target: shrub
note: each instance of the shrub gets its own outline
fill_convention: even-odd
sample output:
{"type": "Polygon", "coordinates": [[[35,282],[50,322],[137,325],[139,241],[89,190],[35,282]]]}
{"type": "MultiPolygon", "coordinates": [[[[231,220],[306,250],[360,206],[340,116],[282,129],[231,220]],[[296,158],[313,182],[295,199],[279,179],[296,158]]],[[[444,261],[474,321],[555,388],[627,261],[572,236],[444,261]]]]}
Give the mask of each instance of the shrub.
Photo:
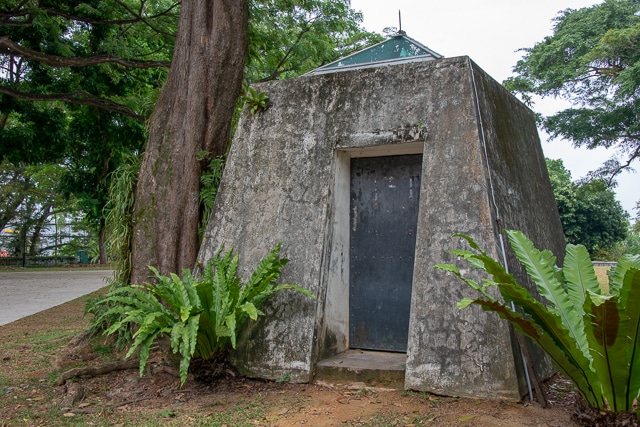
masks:
{"type": "MultiPolygon", "coordinates": [[[[131,256],[130,256],[132,233],[131,225],[137,175],[141,161],[141,156],[125,155],[122,162],[115,171],[110,174],[111,181],[108,191],[108,199],[104,209],[105,219],[105,230],[107,238],[109,251],[114,261],[115,277],[109,280],[109,288],[113,290],[128,285],[131,274],[131,256]]],[[[90,326],[88,331],[89,335],[96,335],[109,329],[113,324],[118,323],[122,325],[115,335],[115,345],[118,350],[123,350],[131,339],[133,332],[130,324],[119,322],[124,319],[119,313],[112,311],[107,315],[103,315],[114,307],[114,303],[105,303],[103,295],[94,299],[88,300],[85,306],[84,315],[91,314],[90,326]]]]}
{"type": "Polygon", "coordinates": [[[152,343],[161,335],[169,336],[172,352],[180,355],[180,375],[181,385],[185,382],[192,357],[210,359],[230,347],[235,348],[238,331],[248,319],[256,320],[259,315],[264,315],[260,308],[263,303],[276,292],[288,289],[296,290],[310,297],[315,298],[310,292],[298,286],[289,284],[276,285],[282,268],[289,260],[278,257],[281,246],[280,242],[258,265],[248,281],[243,286],[237,274],[238,258],[230,249],[223,255],[219,252],[205,267],[202,278],[197,280],[187,269],[183,271],[182,279],[175,274],[163,277],[155,268],[149,267],[157,278],[158,284],[133,285],[112,290],[101,303],[114,305],[101,316],[123,315],[121,319],[105,331],[109,334],[118,331],[125,323],[137,326],[131,346],[126,356],[130,356],[138,347],[140,351],[140,376],[144,371],[152,343]]]}
{"type": "Polygon", "coordinates": [[[474,251],[456,250],[450,252],[465,259],[472,267],[483,269],[493,277],[479,283],[464,276],[454,264],[439,264],[434,267],[452,272],[480,294],[480,298],[460,300],[458,307],[463,308],[476,303],[485,310],[494,312],[511,323],[517,331],[531,338],[550,356],[557,369],[573,382],[590,406],[601,411],[624,412],[632,411],[640,390],[640,347],[638,340],[640,333],[640,255],[626,255],[620,258],[616,267],[609,271],[609,288],[601,289],[596,278],[591,260],[584,246],[567,245],[563,268],[555,266],[556,259],[550,251],[539,251],[520,231],[506,231],[515,254],[545,299],[545,304],[540,303],[499,264],[485,253],[470,236],[458,234],[454,235],[466,239],[474,251]],[[505,302],[497,301],[487,290],[494,285],[498,288],[505,302]],[[510,309],[511,302],[520,307],[525,314],[510,309]]]}

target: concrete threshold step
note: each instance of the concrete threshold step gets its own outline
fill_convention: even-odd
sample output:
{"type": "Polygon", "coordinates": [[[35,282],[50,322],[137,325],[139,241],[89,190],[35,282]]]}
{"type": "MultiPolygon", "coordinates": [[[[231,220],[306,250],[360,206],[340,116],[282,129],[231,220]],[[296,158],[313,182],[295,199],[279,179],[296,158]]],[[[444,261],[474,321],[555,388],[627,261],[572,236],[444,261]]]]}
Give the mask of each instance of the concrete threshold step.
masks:
{"type": "Polygon", "coordinates": [[[355,350],[348,350],[333,357],[318,362],[316,370],[315,381],[337,384],[354,383],[363,383],[368,386],[374,387],[404,389],[406,354],[375,351],[355,350]]]}

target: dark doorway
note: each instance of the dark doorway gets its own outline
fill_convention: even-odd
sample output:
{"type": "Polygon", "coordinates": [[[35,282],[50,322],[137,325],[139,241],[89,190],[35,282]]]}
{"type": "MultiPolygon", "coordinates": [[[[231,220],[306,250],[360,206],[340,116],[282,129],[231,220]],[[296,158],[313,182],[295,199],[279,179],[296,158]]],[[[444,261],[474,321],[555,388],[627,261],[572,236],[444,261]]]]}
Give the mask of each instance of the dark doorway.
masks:
{"type": "Polygon", "coordinates": [[[406,352],[407,344],[419,200],[422,155],[397,156],[351,159],[350,251],[349,340],[350,348],[406,352]]]}

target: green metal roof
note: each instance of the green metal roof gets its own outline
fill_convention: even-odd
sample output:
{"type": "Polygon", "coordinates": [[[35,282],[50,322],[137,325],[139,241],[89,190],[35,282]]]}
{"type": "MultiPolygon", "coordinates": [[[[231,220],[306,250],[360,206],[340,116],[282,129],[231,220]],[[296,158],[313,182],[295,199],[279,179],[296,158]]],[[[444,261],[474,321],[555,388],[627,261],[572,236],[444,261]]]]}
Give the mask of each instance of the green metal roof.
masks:
{"type": "Polygon", "coordinates": [[[411,62],[432,60],[442,58],[443,56],[407,36],[402,30],[396,35],[386,40],[311,71],[306,75],[314,75],[387,65],[411,62]]]}

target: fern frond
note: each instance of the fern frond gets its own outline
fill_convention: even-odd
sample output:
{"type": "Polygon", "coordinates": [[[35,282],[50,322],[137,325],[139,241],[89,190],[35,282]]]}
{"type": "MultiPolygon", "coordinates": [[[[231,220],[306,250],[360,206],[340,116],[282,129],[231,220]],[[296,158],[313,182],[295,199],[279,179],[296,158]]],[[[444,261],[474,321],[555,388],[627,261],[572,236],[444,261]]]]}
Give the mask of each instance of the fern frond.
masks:
{"type": "Polygon", "coordinates": [[[228,314],[225,318],[225,325],[229,332],[232,348],[236,349],[236,313],[228,314]]]}
{"type": "Polygon", "coordinates": [[[199,331],[200,315],[197,316],[194,316],[189,319],[186,326],[186,332],[189,338],[188,341],[188,354],[192,357],[195,351],[197,345],[198,331],[199,331]]]}
{"type": "MultiPolygon", "coordinates": [[[[145,336],[145,338],[140,340],[137,345],[131,347],[134,348],[139,345],[140,349],[140,353],[139,354],[140,360],[139,375],[142,376],[147,362],[150,355],[150,350],[151,346],[158,336],[164,333],[170,332],[166,329],[159,329],[153,333],[145,336]]],[[[130,350],[125,357],[129,357],[131,353],[131,348],[130,350]]]]}
{"type": "MultiPolygon", "coordinates": [[[[585,247],[568,245],[563,269],[556,267],[556,257],[549,251],[540,251],[519,231],[506,231],[512,248],[548,304],[544,305],[531,296],[528,290],[498,271],[504,281],[483,279],[483,285],[464,277],[455,265],[445,264],[435,266],[453,273],[481,293],[487,286],[497,286],[506,304],[482,298],[474,300],[468,298],[458,303],[459,308],[477,304],[509,321],[518,331],[532,338],[552,359],[557,368],[573,381],[584,398],[597,410],[632,411],[640,392],[640,255],[625,255],[618,262],[617,267],[609,272],[610,295],[604,295],[597,283],[591,262],[585,247]],[[516,304],[523,309],[525,316],[509,309],[508,303],[516,304]]],[[[488,260],[483,252],[477,254],[455,249],[452,254],[465,258],[472,266],[488,270],[497,266],[488,260]]],[[[473,248],[478,248],[472,239],[466,238],[473,248]]]]}
{"type": "Polygon", "coordinates": [[[550,257],[535,248],[530,240],[519,231],[509,230],[507,234],[512,247],[518,259],[523,265],[537,287],[540,293],[551,305],[547,308],[560,316],[562,323],[573,338],[585,356],[589,357],[589,344],[584,329],[584,323],[582,317],[562,284],[556,279],[555,270],[550,263],[556,257],[550,257]]]}
{"type": "Polygon", "coordinates": [[[584,315],[584,311],[583,307],[588,291],[598,294],[600,294],[601,290],[591,261],[588,252],[584,246],[578,246],[569,244],[566,248],[566,252],[563,271],[568,294],[573,302],[573,306],[580,316],[584,315]]]}
{"type": "Polygon", "coordinates": [[[549,335],[541,331],[538,324],[534,321],[524,318],[520,313],[510,310],[512,309],[497,301],[489,301],[481,299],[471,300],[472,303],[480,305],[484,310],[496,312],[501,318],[509,321],[515,328],[518,332],[531,338],[552,358],[554,364],[566,377],[571,379],[578,386],[578,390],[583,396],[592,406],[597,407],[598,401],[596,392],[593,388],[593,384],[585,376],[584,371],[575,365],[575,363],[568,358],[568,354],[557,347],[557,342],[549,335]]]}
{"type": "Polygon", "coordinates": [[[616,266],[610,269],[607,273],[609,280],[609,293],[612,295],[619,295],[626,273],[630,268],[640,269],[640,254],[633,255],[625,254],[617,261],[616,266]]]}
{"type": "Polygon", "coordinates": [[[243,287],[241,300],[250,299],[251,292],[261,292],[265,285],[269,284],[278,277],[281,269],[289,260],[285,258],[278,258],[282,244],[281,240],[270,253],[258,264],[250,278],[243,287]]]}
{"type": "Polygon", "coordinates": [[[640,269],[636,268],[629,268],[625,274],[623,284],[620,291],[620,298],[619,303],[621,307],[626,307],[624,314],[628,319],[627,340],[628,338],[627,353],[627,357],[629,369],[627,377],[626,397],[627,401],[627,407],[631,408],[635,399],[640,398],[640,269]]]}
{"type": "Polygon", "coordinates": [[[155,268],[150,267],[157,280],[157,284],[131,285],[110,292],[102,303],[115,305],[106,310],[107,315],[118,315],[122,317],[106,332],[111,333],[124,325],[138,325],[128,352],[127,357],[139,348],[140,355],[140,371],[142,375],[149,356],[150,346],[159,335],[169,335],[172,352],[180,355],[180,371],[181,385],[186,381],[191,359],[195,356],[206,359],[231,346],[235,348],[238,330],[248,318],[255,319],[264,314],[258,306],[276,292],[287,289],[295,290],[313,298],[310,292],[298,286],[288,284],[275,286],[281,270],[288,260],[278,258],[279,244],[259,265],[247,285],[241,287],[241,279],[237,275],[239,260],[231,249],[222,254],[222,248],[205,267],[202,281],[196,280],[187,269],[182,272],[182,278],[172,273],[168,276],[162,276],[155,268]]]}

